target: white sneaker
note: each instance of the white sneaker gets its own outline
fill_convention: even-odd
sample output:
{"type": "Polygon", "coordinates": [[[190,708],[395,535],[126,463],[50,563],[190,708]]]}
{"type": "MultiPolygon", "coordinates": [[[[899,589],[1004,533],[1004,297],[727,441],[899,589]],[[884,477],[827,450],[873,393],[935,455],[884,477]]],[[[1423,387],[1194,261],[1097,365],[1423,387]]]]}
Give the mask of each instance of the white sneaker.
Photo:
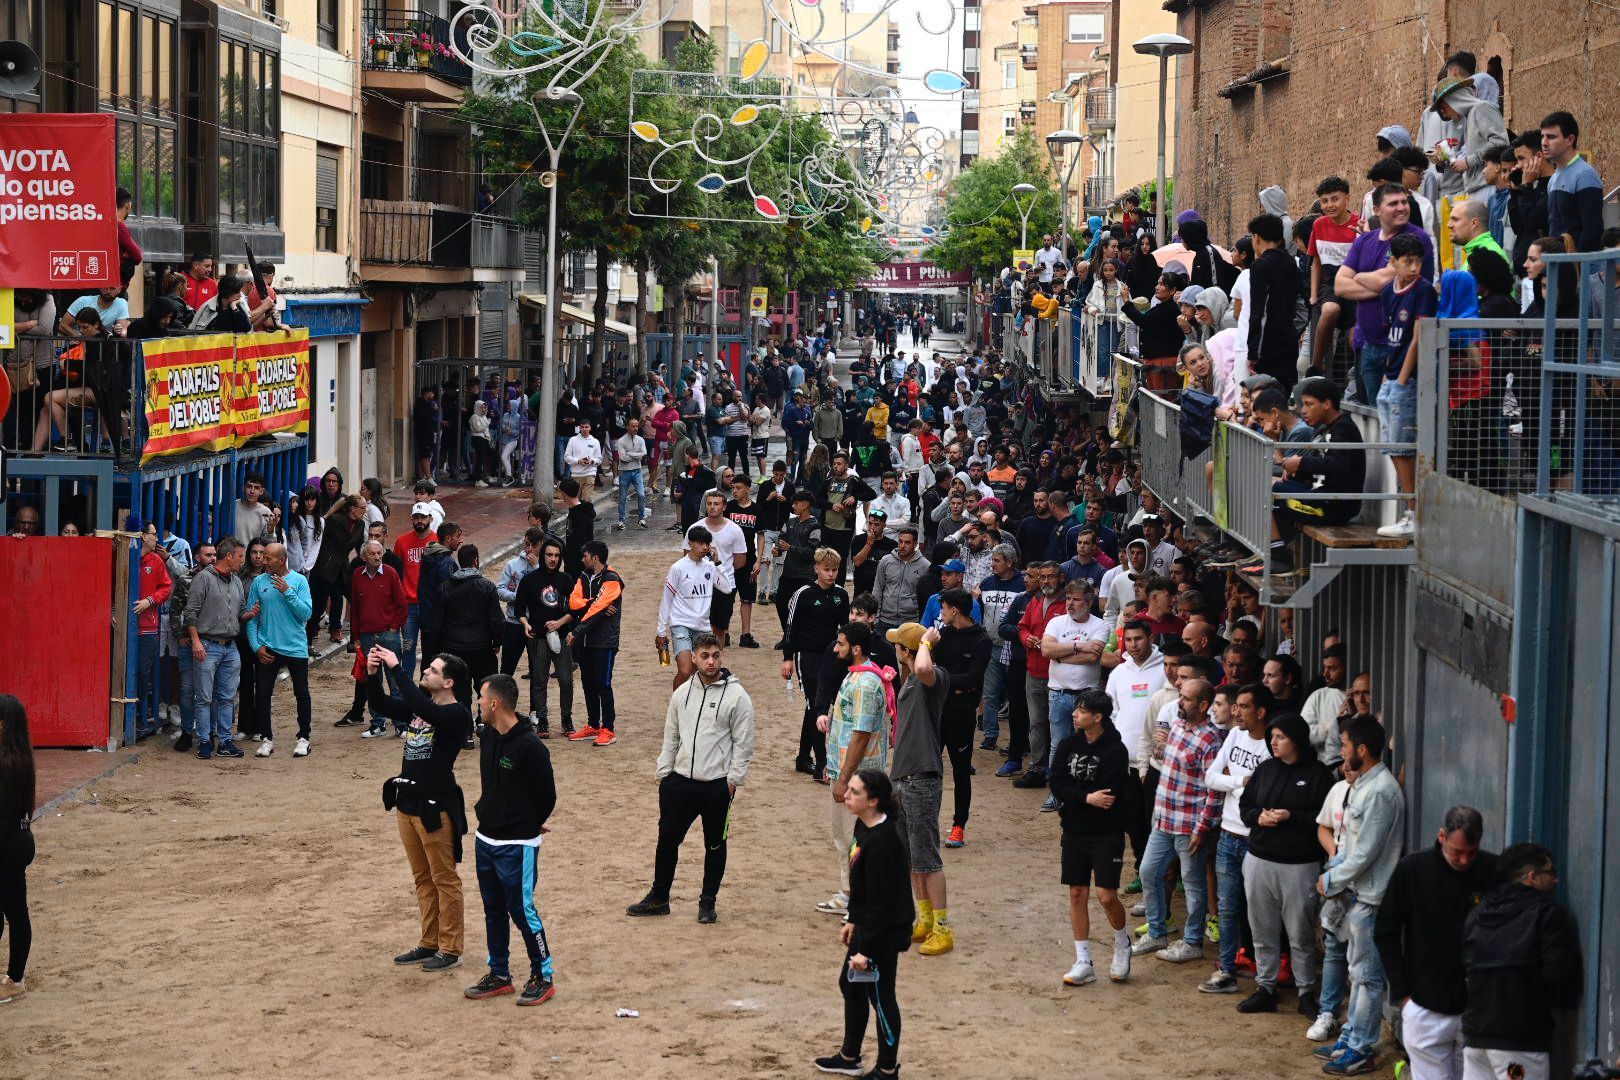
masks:
{"type": "Polygon", "coordinates": [[[1179,939],[1158,953],[1158,959],[1173,963],[1182,963],[1203,958],[1203,950],[1201,945],[1192,945],[1184,939],[1179,939]]]}
{"type": "Polygon", "coordinates": [[[481,479],[475,482],[475,487],[480,488],[486,488],[490,485],[485,481],[481,479]]]}
{"type": "Polygon", "coordinates": [[[1144,936],[1131,947],[1131,955],[1144,955],[1165,949],[1170,944],[1167,936],[1152,937],[1144,936]]]}
{"type": "Polygon", "coordinates": [[[848,895],[840,891],[828,899],[816,903],[816,911],[826,914],[843,915],[848,914],[848,895]]]}
{"type": "Polygon", "coordinates": [[[1092,964],[1083,960],[1078,960],[1063,977],[1063,984],[1070,986],[1084,986],[1096,981],[1096,975],[1092,964]]]}
{"type": "Polygon", "coordinates": [[[273,742],[269,740],[262,741],[255,753],[255,757],[266,758],[271,756],[273,752],[274,746],[273,742]]]}
{"type": "Polygon", "coordinates": [[[1338,1032],[1339,1026],[1333,1014],[1324,1012],[1318,1015],[1306,1033],[1306,1039],[1317,1042],[1325,1042],[1334,1038],[1338,1032]]]}
{"type": "Polygon", "coordinates": [[[1377,529],[1378,536],[1392,538],[1408,538],[1415,535],[1415,513],[1409,509],[1395,522],[1377,529]]]}
{"type": "Polygon", "coordinates": [[[1136,903],[1129,909],[1128,915],[1133,918],[1139,918],[1146,916],[1146,906],[1145,901],[1136,903]]]}
{"type": "Polygon", "coordinates": [[[297,739],[293,753],[293,757],[307,757],[310,751],[310,743],[308,739],[301,737],[297,739]]]}
{"type": "Polygon", "coordinates": [[[16,1000],[26,994],[26,987],[24,981],[13,981],[8,976],[0,975],[0,1004],[5,1004],[16,1000]]]}
{"type": "Polygon", "coordinates": [[[1132,952],[1129,946],[1116,943],[1109,970],[1109,976],[1112,982],[1121,983],[1127,981],[1131,970],[1131,956],[1132,952]]]}

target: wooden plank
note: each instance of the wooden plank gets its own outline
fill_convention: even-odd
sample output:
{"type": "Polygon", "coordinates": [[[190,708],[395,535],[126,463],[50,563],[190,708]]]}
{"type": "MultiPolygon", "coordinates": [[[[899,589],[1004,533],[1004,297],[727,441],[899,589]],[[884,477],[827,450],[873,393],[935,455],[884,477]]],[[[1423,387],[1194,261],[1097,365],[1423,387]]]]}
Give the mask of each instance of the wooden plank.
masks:
{"type": "Polygon", "coordinates": [[[1305,524],[1301,531],[1312,539],[1328,548],[1362,548],[1397,549],[1409,547],[1412,542],[1412,537],[1389,537],[1378,535],[1377,526],[1364,525],[1318,526],[1305,524]]]}

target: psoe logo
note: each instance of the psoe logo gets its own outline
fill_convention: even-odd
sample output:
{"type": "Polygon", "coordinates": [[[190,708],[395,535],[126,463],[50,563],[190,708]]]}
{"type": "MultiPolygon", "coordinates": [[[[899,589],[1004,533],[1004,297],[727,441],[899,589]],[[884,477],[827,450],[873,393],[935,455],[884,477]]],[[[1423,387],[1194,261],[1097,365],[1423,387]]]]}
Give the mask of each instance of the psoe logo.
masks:
{"type": "Polygon", "coordinates": [[[76,280],[79,276],[79,253],[72,251],[51,251],[50,256],[50,268],[49,272],[51,280],[76,280]]]}

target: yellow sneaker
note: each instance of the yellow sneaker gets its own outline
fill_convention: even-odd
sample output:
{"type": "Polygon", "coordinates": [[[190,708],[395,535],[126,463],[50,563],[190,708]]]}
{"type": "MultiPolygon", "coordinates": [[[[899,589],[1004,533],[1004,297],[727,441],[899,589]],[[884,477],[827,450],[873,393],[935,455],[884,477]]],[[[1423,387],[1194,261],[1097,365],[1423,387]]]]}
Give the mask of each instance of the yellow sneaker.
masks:
{"type": "Polygon", "coordinates": [[[929,956],[940,955],[951,951],[954,947],[954,935],[952,927],[935,925],[919,949],[920,955],[929,956]]]}
{"type": "Polygon", "coordinates": [[[931,912],[928,913],[920,913],[914,925],[912,932],[912,943],[926,942],[934,928],[934,920],[931,912]]]}

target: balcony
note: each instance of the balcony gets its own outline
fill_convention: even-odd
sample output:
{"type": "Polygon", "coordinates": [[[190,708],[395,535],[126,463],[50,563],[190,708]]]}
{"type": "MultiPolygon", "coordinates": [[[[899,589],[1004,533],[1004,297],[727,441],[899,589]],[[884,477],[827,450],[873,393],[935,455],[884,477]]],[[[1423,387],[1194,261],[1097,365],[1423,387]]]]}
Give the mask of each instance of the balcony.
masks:
{"type": "Polygon", "coordinates": [[[1085,115],[1088,128],[1093,131],[1114,129],[1116,121],[1116,92],[1114,88],[1095,88],[1088,90],[1085,105],[1085,115]]]}
{"type": "Polygon", "coordinates": [[[1020,101],[1019,108],[1019,117],[1021,121],[1027,122],[1031,122],[1036,118],[1037,108],[1037,102],[1033,100],[1020,101]]]}
{"type": "Polygon", "coordinates": [[[1114,199],[1114,179],[1112,175],[1094,175],[1085,179],[1084,204],[1088,213],[1104,211],[1114,199]]]}
{"type": "Polygon", "coordinates": [[[362,262],[385,266],[454,269],[522,270],[524,231],[512,221],[425,202],[398,202],[362,199],[361,244],[362,262]]]}
{"type": "Polygon", "coordinates": [[[472,81],[472,69],[457,58],[451,48],[449,23],[445,19],[423,12],[386,12],[364,22],[363,86],[398,101],[434,104],[458,104],[472,81]]]}
{"type": "Polygon", "coordinates": [[[1024,70],[1035,70],[1037,66],[1037,46],[1033,44],[1020,44],[1019,49],[1019,59],[1024,70]]]}

